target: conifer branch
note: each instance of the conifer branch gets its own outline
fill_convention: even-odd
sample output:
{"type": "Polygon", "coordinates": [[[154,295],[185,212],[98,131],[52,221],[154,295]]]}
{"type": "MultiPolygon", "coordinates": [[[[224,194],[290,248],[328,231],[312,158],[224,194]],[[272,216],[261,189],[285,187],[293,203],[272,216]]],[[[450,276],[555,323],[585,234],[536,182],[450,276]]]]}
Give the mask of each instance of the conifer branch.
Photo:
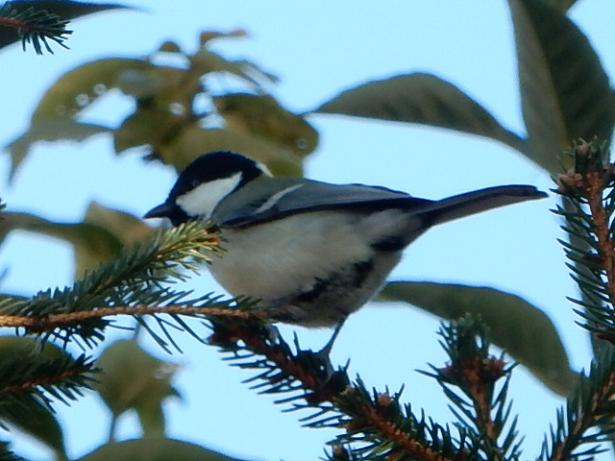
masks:
{"type": "Polygon", "coordinates": [[[226,319],[212,320],[213,333],[209,341],[231,355],[227,359],[239,367],[258,371],[257,375],[247,380],[260,393],[289,395],[276,402],[291,406],[285,411],[312,410],[311,414],[301,419],[307,427],[323,427],[343,429],[345,433],[338,437],[334,444],[352,447],[351,459],[410,459],[422,461],[448,461],[466,459],[467,452],[463,432],[454,439],[448,429],[426,420],[424,415],[419,419],[412,412],[410,406],[400,404],[401,391],[392,395],[388,392],[369,392],[359,377],[352,383],[345,367],[333,371],[328,360],[310,351],[301,349],[295,337],[294,350],[271,327],[259,322],[248,322],[226,319]]]}
{"type": "MultiPolygon", "coordinates": [[[[51,391],[52,386],[60,385],[64,386],[68,383],[74,382],[84,374],[92,371],[91,363],[86,360],[85,356],[82,356],[73,363],[68,364],[62,363],[58,364],[54,363],[45,363],[45,370],[48,373],[33,373],[33,377],[24,381],[20,379],[10,383],[3,382],[2,386],[0,386],[0,394],[26,392],[30,392],[38,388],[42,388],[51,391]],[[53,370],[54,367],[59,369],[53,370]],[[48,369],[54,371],[47,371],[48,369]]],[[[72,394],[67,392],[67,397],[72,398],[72,394]]]]}
{"type": "Polygon", "coordinates": [[[540,459],[546,461],[589,461],[596,455],[609,449],[601,447],[599,443],[610,441],[610,437],[615,430],[615,421],[613,417],[615,413],[615,353],[611,350],[604,352],[593,361],[588,375],[582,379],[575,393],[568,399],[565,409],[558,410],[555,430],[551,430],[550,439],[545,438],[540,459]],[[580,450],[582,445],[591,444],[588,449],[580,450]]]}
{"type": "Polygon", "coordinates": [[[54,54],[48,41],[53,41],[64,48],[68,48],[64,42],[73,31],[65,29],[69,21],[63,19],[58,15],[43,9],[37,8],[35,4],[26,9],[15,9],[12,5],[14,2],[7,1],[0,8],[0,27],[8,27],[16,30],[22,42],[22,47],[25,50],[27,44],[31,42],[37,54],[43,54],[43,46],[49,53],[54,54]]]}
{"type": "Polygon", "coordinates": [[[424,373],[436,379],[453,405],[452,411],[457,416],[459,423],[469,430],[468,434],[472,447],[472,452],[482,454],[483,459],[498,461],[515,460],[520,457],[520,443],[517,439],[516,416],[510,422],[511,406],[507,398],[508,386],[513,366],[508,366],[502,358],[497,358],[489,354],[490,345],[486,328],[479,320],[468,316],[441,327],[439,333],[443,340],[442,344],[450,360],[446,367],[440,368],[432,367],[433,373],[424,373]]]}
{"type": "MultiPolygon", "coordinates": [[[[116,259],[100,266],[70,287],[41,292],[30,299],[6,297],[0,299],[0,317],[4,322],[3,326],[20,326],[25,334],[32,333],[46,338],[55,337],[66,342],[80,340],[89,348],[102,339],[104,330],[111,321],[104,318],[110,315],[130,314],[138,316],[160,313],[170,306],[166,313],[172,316],[176,326],[196,336],[180,318],[178,312],[180,306],[202,309],[209,306],[240,311],[253,305],[249,300],[223,300],[210,294],[189,300],[190,292],[172,289],[163,285],[187,279],[187,271],[195,272],[210,259],[208,254],[218,249],[218,238],[204,230],[203,223],[194,223],[158,232],[150,239],[124,252],[116,259]],[[131,313],[129,307],[140,309],[131,313]]],[[[166,348],[168,343],[142,323],[159,343],[166,348]]],[[[164,334],[168,337],[163,320],[154,317],[164,334]]],[[[224,314],[216,310],[218,316],[224,314]]]]}
{"type": "Polygon", "coordinates": [[[585,321],[584,327],[595,333],[600,338],[615,343],[615,249],[614,244],[615,228],[613,222],[615,210],[615,166],[610,162],[608,145],[595,140],[589,143],[581,140],[576,142],[568,154],[573,158],[574,169],[558,177],[558,192],[570,201],[569,211],[560,206],[554,211],[566,219],[565,230],[588,245],[582,248],[560,240],[571,263],[566,265],[571,269],[573,278],[578,284],[583,294],[583,300],[571,300],[585,309],[576,311],[585,321]]]}
{"type": "Polygon", "coordinates": [[[25,461],[24,458],[20,457],[15,454],[9,449],[9,445],[7,442],[1,441],[0,442],[0,461],[25,461]]]}
{"type": "Polygon", "coordinates": [[[84,355],[74,358],[68,355],[64,355],[53,359],[32,361],[25,360],[19,356],[3,357],[0,363],[0,419],[10,420],[18,417],[29,408],[42,405],[51,410],[51,400],[56,399],[66,403],[81,396],[82,389],[91,387],[92,376],[95,371],[92,360],[84,355]]]}
{"type": "Polygon", "coordinates": [[[236,318],[244,320],[259,319],[266,319],[266,313],[262,311],[249,311],[229,308],[228,304],[222,303],[218,306],[210,305],[204,307],[196,306],[191,306],[187,304],[158,306],[141,305],[129,306],[119,306],[98,308],[88,311],[82,311],[63,314],[51,314],[44,316],[36,316],[0,315],[0,327],[25,328],[32,332],[45,332],[52,331],[57,328],[65,328],[70,325],[95,319],[100,319],[111,316],[119,316],[126,315],[131,316],[162,315],[181,315],[195,317],[217,317],[236,318]]]}
{"type": "Polygon", "coordinates": [[[326,459],[330,461],[354,461],[360,459],[357,457],[355,457],[353,452],[345,447],[341,445],[333,445],[329,451],[326,450],[325,453],[326,459]]]}

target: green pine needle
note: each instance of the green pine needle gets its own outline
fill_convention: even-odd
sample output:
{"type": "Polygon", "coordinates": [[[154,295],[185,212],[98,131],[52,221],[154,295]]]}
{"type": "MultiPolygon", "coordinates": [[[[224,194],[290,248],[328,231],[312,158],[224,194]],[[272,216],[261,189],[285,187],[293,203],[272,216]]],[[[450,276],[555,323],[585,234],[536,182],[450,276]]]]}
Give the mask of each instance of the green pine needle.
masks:
{"type": "Polygon", "coordinates": [[[31,43],[38,55],[43,54],[43,47],[48,53],[54,54],[49,42],[51,41],[56,43],[64,48],[68,48],[64,42],[73,31],[65,29],[69,21],[62,19],[59,15],[50,12],[44,9],[37,8],[36,4],[24,10],[19,11],[12,6],[13,2],[6,2],[0,8],[0,26],[10,27],[16,29],[21,40],[24,51],[27,45],[31,43]]]}
{"type": "Polygon", "coordinates": [[[615,430],[615,421],[613,417],[615,411],[615,354],[611,348],[605,348],[593,361],[589,372],[584,378],[580,380],[580,384],[574,393],[567,401],[566,407],[557,411],[556,418],[556,423],[543,443],[540,461],[590,461],[595,455],[609,450],[602,443],[610,441],[610,437],[615,430]]]}
{"type": "MultiPolygon", "coordinates": [[[[217,246],[206,232],[202,223],[193,223],[158,232],[147,241],[125,251],[116,259],[100,266],[69,287],[40,292],[30,299],[7,297],[0,298],[0,315],[42,319],[39,326],[24,329],[24,333],[37,334],[44,339],[55,338],[67,343],[76,342],[85,347],[92,347],[104,338],[104,331],[111,321],[99,317],[72,321],[60,326],[45,327],[45,316],[64,314],[75,314],[113,307],[182,305],[194,307],[223,306],[245,307],[251,303],[246,300],[223,300],[210,294],[195,297],[188,291],[173,289],[168,285],[186,280],[190,272],[198,272],[209,259],[209,253],[217,250],[217,246]]],[[[166,330],[167,323],[157,317],[153,317],[162,336],[141,319],[141,323],[157,342],[168,350],[170,335],[166,330]]],[[[178,316],[173,315],[174,325],[198,338],[178,316]]]]}

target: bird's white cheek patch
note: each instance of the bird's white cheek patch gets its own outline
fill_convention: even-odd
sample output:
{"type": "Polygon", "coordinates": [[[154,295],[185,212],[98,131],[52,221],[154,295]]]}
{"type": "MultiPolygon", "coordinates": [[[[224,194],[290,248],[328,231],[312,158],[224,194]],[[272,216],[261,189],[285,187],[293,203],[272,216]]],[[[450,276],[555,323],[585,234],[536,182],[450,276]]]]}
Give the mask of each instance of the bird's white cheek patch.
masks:
{"type": "Polygon", "coordinates": [[[223,199],[234,190],[241,181],[241,174],[239,172],[227,178],[218,179],[201,184],[194,189],[180,196],[176,199],[176,203],[190,216],[200,216],[206,219],[210,217],[213,211],[220,202],[223,199]]]}

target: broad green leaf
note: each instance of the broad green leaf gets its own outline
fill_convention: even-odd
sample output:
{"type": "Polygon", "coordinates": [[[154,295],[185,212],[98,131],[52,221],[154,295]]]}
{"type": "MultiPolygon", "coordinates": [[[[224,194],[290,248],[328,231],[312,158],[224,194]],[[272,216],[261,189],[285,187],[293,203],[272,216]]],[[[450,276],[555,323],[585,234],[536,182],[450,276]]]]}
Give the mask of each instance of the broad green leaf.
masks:
{"type": "Polygon", "coordinates": [[[33,113],[31,121],[62,118],[72,118],[95,101],[109,90],[116,87],[123,74],[125,79],[129,78],[131,73],[151,68],[151,64],[144,60],[127,58],[106,58],[80,65],[61,76],[45,93],[33,113]]]}
{"type": "Polygon", "coordinates": [[[78,460],[79,461],[170,461],[236,461],[236,458],[232,458],[196,445],[187,442],[171,439],[138,439],[114,443],[106,444],[78,460]]]}
{"type": "Polygon", "coordinates": [[[263,84],[273,83],[277,80],[275,76],[263,70],[258,66],[250,61],[246,60],[229,60],[218,54],[206,48],[203,48],[190,57],[191,69],[201,75],[218,72],[228,73],[236,76],[261,89],[263,84]]]}
{"type": "Polygon", "coordinates": [[[122,340],[114,343],[107,348],[100,357],[96,365],[102,369],[97,389],[103,400],[115,416],[119,415],[128,409],[136,409],[141,421],[145,436],[150,437],[161,436],[164,432],[164,416],[162,412],[162,403],[168,396],[179,396],[171,384],[171,380],[177,369],[176,365],[159,360],[143,350],[134,340],[122,340]]]}
{"type": "Polygon", "coordinates": [[[169,111],[165,110],[158,110],[140,109],[127,117],[122,123],[114,132],[114,147],[116,152],[119,153],[127,149],[140,146],[151,146],[156,150],[160,144],[171,141],[178,136],[181,130],[181,121],[169,111]]]}
{"type": "Polygon", "coordinates": [[[490,340],[527,368],[550,389],[562,395],[567,395],[576,381],[576,375],[571,371],[567,354],[554,324],[543,312],[520,297],[487,287],[475,287],[453,284],[426,282],[392,282],[387,284],[379,296],[380,301],[403,301],[443,318],[450,320],[458,319],[466,313],[478,315],[490,329],[490,340]]]}
{"type": "Polygon", "coordinates": [[[73,245],[76,261],[76,271],[78,275],[83,274],[86,270],[94,268],[101,262],[116,256],[122,247],[121,241],[107,230],[97,225],[88,223],[63,223],[53,222],[32,214],[12,212],[3,212],[0,222],[0,243],[8,233],[14,230],[21,230],[39,233],[68,241],[73,245]]]}
{"type": "Polygon", "coordinates": [[[234,29],[227,32],[219,31],[202,31],[199,36],[199,42],[201,46],[209,45],[211,41],[223,38],[223,39],[230,38],[243,38],[248,37],[247,31],[243,29],[234,29]]]}
{"type": "Polygon", "coordinates": [[[568,10],[578,1],[576,0],[542,0],[546,3],[555,8],[556,8],[565,13],[568,10]]]}
{"type": "MultiPolygon", "coordinates": [[[[8,423],[38,440],[53,450],[59,458],[66,459],[64,440],[62,429],[55,417],[49,410],[42,406],[30,407],[26,412],[19,404],[7,403],[16,407],[12,409],[4,407],[3,413],[13,415],[2,419],[4,423],[8,423]]],[[[33,364],[42,363],[48,360],[55,360],[67,354],[64,350],[48,343],[43,344],[30,338],[22,337],[2,336],[0,340],[0,360],[19,358],[19,360],[27,360],[33,364]]]]}
{"type": "Polygon", "coordinates": [[[122,211],[106,207],[93,201],[88,208],[83,222],[96,225],[108,231],[116,237],[124,246],[139,242],[151,235],[154,229],[146,224],[139,218],[129,213],[122,211]]]}
{"type": "Polygon", "coordinates": [[[568,147],[573,140],[580,137],[590,141],[595,136],[607,140],[611,138],[615,116],[615,109],[611,98],[608,78],[596,53],[587,38],[565,14],[541,0],[509,0],[515,32],[523,115],[527,129],[530,149],[527,155],[550,172],[556,173],[561,171],[561,152],[568,147]]]}
{"type": "MultiPolygon", "coordinates": [[[[30,8],[34,7],[40,10],[45,10],[51,13],[57,14],[60,18],[67,20],[94,13],[114,9],[127,8],[129,7],[114,3],[99,3],[83,2],[68,0],[38,0],[35,2],[13,1],[9,2],[11,9],[18,12],[22,12],[30,8]]],[[[17,29],[6,27],[0,27],[0,49],[21,40],[17,29]]]]}
{"type": "Polygon", "coordinates": [[[142,105],[148,108],[156,104],[165,110],[169,110],[169,104],[174,101],[185,103],[191,102],[190,98],[201,90],[199,83],[199,75],[194,75],[188,70],[167,66],[156,66],[146,63],[142,68],[134,68],[119,72],[114,85],[126,94],[142,100],[142,105]],[[146,99],[155,96],[155,100],[146,99]]]}
{"type": "Polygon", "coordinates": [[[338,114],[377,119],[431,125],[495,139],[520,151],[525,150],[525,142],[519,136],[503,127],[489,112],[473,99],[451,83],[430,74],[414,73],[366,83],[342,92],[316,109],[315,112],[338,114]]]}
{"type": "Polygon", "coordinates": [[[160,147],[158,152],[162,161],[173,166],[179,171],[183,170],[189,163],[203,153],[221,150],[227,150],[239,152],[265,164],[275,175],[298,176],[302,175],[301,159],[291,151],[261,138],[228,128],[224,129],[206,129],[196,125],[192,125],[183,130],[173,143],[160,147]]]}
{"type": "Polygon", "coordinates": [[[177,42],[170,40],[165,40],[159,47],[157,51],[161,53],[174,53],[183,54],[182,50],[180,46],[177,42]]]}
{"type": "Polygon", "coordinates": [[[272,97],[267,95],[256,95],[244,93],[235,93],[212,98],[218,111],[223,116],[225,123],[228,128],[264,138],[264,139],[284,146],[299,155],[307,155],[316,149],[318,142],[318,133],[304,118],[285,109],[272,97]]]}
{"type": "Polygon", "coordinates": [[[161,402],[142,399],[134,405],[142,428],[144,438],[157,438],[165,436],[165,417],[161,402]]]}
{"type": "Polygon", "coordinates": [[[117,153],[121,152],[129,148],[148,145],[156,152],[162,145],[172,143],[184,127],[189,126],[198,118],[193,112],[193,103],[196,96],[202,92],[201,73],[192,69],[180,69],[169,67],[154,67],[139,71],[125,72],[117,85],[127,94],[134,96],[138,101],[137,110],[128,116],[114,132],[114,146],[117,153]]]}
{"type": "Polygon", "coordinates": [[[111,128],[101,125],[81,122],[70,119],[56,119],[52,120],[43,120],[34,122],[26,132],[14,140],[6,146],[11,158],[11,167],[10,176],[12,177],[19,166],[23,161],[34,143],[41,141],[82,141],[92,136],[103,133],[109,132],[111,128]]]}

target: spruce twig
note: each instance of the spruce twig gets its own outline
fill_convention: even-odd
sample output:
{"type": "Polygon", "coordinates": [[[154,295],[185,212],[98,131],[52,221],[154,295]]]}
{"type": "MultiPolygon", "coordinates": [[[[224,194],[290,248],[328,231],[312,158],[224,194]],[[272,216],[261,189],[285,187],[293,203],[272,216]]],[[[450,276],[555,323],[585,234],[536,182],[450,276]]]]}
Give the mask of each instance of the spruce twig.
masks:
{"type": "Polygon", "coordinates": [[[608,145],[595,140],[589,143],[579,139],[568,154],[573,157],[574,168],[558,177],[558,192],[569,200],[570,205],[566,211],[560,206],[554,211],[566,219],[565,230],[587,244],[590,250],[573,245],[566,242],[561,242],[571,263],[567,265],[571,270],[573,278],[578,284],[583,294],[583,300],[572,300],[583,308],[576,311],[585,321],[583,326],[596,334],[599,338],[615,343],[615,258],[613,218],[615,211],[615,166],[610,162],[608,145]]]}
{"type": "Polygon", "coordinates": [[[213,333],[209,342],[218,346],[230,356],[226,358],[240,368],[256,370],[259,374],[247,380],[252,388],[267,394],[288,394],[276,402],[288,406],[286,411],[307,410],[312,412],[301,420],[306,426],[317,428],[322,427],[343,429],[344,433],[335,440],[334,444],[352,447],[351,459],[410,459],[424,461],[448,461],[466,459],[467,453],[463,430],[457,438],[452,436],[449,429],[427,420],[423,414],[419,419],[412,413],[410,405],[400,405],[401,391],[392,395],[388,392],[369,391],[359,377],[353,383],[348,376],[346,367],[341,367],[331,373],[331,364],[316,353],[301,349],[295,337],[294,350],[272,328],[260,322],[248,322],[226,319],[212,320],[213,333]]]}
{"type": "Polygon", "coordinates": [[[119,306],[96,308],[92,310],[60,314],[52,314],[41,316],[0,315],[0,327],[25,328],[31,332],[46,332],[91,320],[96,320],[111,316],[115,317],[124,315],[129,316],[166,315],[180,315],[194,317],[219,317],[236,318],[245,320],[256,319],[264,319],[266,314],[262,311],[249,311],[229,308],[228,303],[220,303],[219,306],[211,305],[203,307],[189,305],[195,301],[190,301],[185,304],[176,305],[154,306],[147,305],[119,306]]]}
{"type": "Polygon", "coordinates": [[[545,438],[540,459],[546,461],[588,461],[593,459],[595,455],[607,451],[600,443],[610,441],[610,437],[615,430],[615,421],[613,417],[615,413],[615,355],[611,347],[596,357],[592,363],[590,371],[581,381],[576,391],[568,400],[565,408],[558,410],[556,420],[556,428],[552,429],[549,438],[545,438]],[[589,448],[580,449],[585,444],[590,444],[589,448]]]}
{"type": "Polygon", "coordinates": [[[51,403],[53,399],[59,400],[65,403],[75,400],[82,395],[82,389],[91,387],[94,372],[93,361],[85,355],[74,358],[67,354],[56,358],[32,362],[16,356],[3,357],[0,361],[0,419],[9,420],[17,418],[25,411],[36,406],[43,406],[52,411],[51,403]]]}
{"type": "Polygon", "coordinates": [[[11,451],[9,447],[9,443],[2,441],[0,441],[0,461],[25,461],[23,457],[18,456],[11,451]]]}
{"type": "Polygon", "coordinates": [[[59,15],[37,7],[35,3],[29,8],[22,10],[18,10],[12,7],[13,2],[7,1],[0,8],[0,26],[9,27],[17,30],[18,35],[22,42],[22,46],[25,51],[27,43],[32,43],[36,53],[40,55],[43,54],[43,46],[49,53],[54,54],[48,41],[53,41],[64,48],[68,48],[64,42],[73,31],[65,29],[69,21],[62,19],[59,15]]]}
{"type": "Polygon", "coordinates": [[[520,459],[520,442],[517,438],[516,416],[511,420],[511,405],[506,396],[513,366],[508,366],[502,357],[497,358],[489,354],[490,345],[486,328],[479,320],[468,316],[449,324],[442,324],[439,334],[443,338],[442,345],[450,360],[447,366],[441,368],[431,367],[433,372],[424,373],[436,379],[453,405],[452,410],[461,425],[467,428],[472,447],[472,452],[480,454],[484,459],[497,461],[514,460],[520,459]]]}
{"type": "MultiPolygon", "coordinates": [[[[246,308],[253,306],[253,302],[244,299],[226,300],[209,294],[194,299],[188,291],[170,289],[168,285],[187,278],[187,271],[197,272],[205,262],[209,262],[209,253],[218,249],[218,238],[204,230],[202,222],[187,225],[158,232],[151,239],[123,252],[120,257],[101,266],[70,287],[41,292],[30,299],[7,297],[0,298],[0,326],[18,327],[26,334],[36,334],[44,339],[57,338],[65,343],[77,341],[90,348],[104,337],[104,330],[110,323],[106,316],[131,315],[138,318],[150,315],[165,336],[170,337],[166,329],[168,322],[153,314],[168,314],[176,327],[198,337],[180,317],[186,315],[202,317],[206,314],[218,316],[253,317],[260,315],[253,308],[250,315],[246,308]]],[[[142,324],[162,347],[169,351],[168,342],[155,332],[141,319],[142,324]]]]}
{"type": "Polygon", "coordinates": [[[330,451],[328,450],[325,451],[325,459],[329,461],[358,461],[361,459],[355,455],[352,450],[340,445],[335,444],[331,447],[330,451]]]}

